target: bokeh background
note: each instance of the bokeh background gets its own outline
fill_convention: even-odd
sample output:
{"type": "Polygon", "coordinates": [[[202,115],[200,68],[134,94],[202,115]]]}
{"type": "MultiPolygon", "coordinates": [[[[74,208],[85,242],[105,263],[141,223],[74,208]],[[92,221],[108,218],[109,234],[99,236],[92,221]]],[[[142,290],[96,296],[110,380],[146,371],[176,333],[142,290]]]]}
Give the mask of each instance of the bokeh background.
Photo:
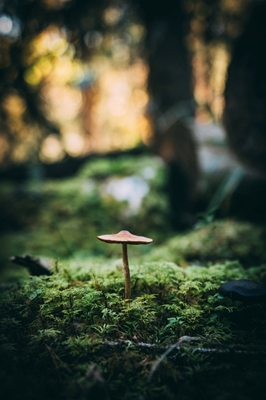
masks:
{"type": "MultiPolygon", "coordinates": [[[[32,162],[31,163],[59,161],[67,155],[76,157],[94,152],[104,152],[131,148],[141,143],[148,144],[153,134],[152,118],[159,107],[163,108],[158,95],[160,85],[175,74],[176,78],[172,78],[172,91],[179,92],[171,96],[180,101],[194,100],[196,120],[202,122],[221,121],[226,74],[232,48],[236,39],[242,31],[248,16],[252,3],[260,3],[246,0],[194,1],[168,1],[156,6],[150,1],[131,2],[127,1],[90,1],[76,0],[54,1],[50,0],[20,1],[1,1],[0,9],[1,59],[1,164],[3,168],[12,163],[32,162]],[[163,41],[167,42],[169,49],[164,46],[164,51],[156,49],[163,41]]],[[[166,102],[173,106],[169,92],[166,102]]]]}
{"type": "Polygon", "coordinates": [[[264,5],[264,1],[254,0],[183,0],[156,2],[145,0],[132,1],[126,0],[0,0],[0,133],[1,239],[2,245],[0,257],[3,266],[9,265],[8,256],[27,253],[52,257],[71,257],[75,254],[102,254],[103,250],[94,242],[96,235],[122,229],[139,230],[142,235],[152,234],[160,244],[177,231],[192,229],[199,224],[209,223],[213,218],[233,217],[260,223],[265,221],[264,198],[265,182],[239,161],[229,146],[223,122],[227,73],[238,40],[244,32],[253,9],[264,5]]]}

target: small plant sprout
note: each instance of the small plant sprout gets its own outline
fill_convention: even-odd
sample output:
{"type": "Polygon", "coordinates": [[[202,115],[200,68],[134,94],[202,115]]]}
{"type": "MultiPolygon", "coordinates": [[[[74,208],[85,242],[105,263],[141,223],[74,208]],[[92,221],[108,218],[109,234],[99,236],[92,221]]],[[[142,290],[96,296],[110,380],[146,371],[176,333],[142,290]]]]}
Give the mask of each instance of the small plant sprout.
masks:
{"type": "Polygon", "coordinates": [[[141,236],[133,235],[129,231],[123,230],[116,234],[102,235],[96,237],[100,240],[107,243],[118,244],[122,244],[122,258],[124,271],[125,281],[125,299],[130,299],[131,292],[130,281],[130,273],[128,261],[127,246],[129,244],[135,245],[144,244],[150,244],[153,240],[149,238],[141,236]]]}

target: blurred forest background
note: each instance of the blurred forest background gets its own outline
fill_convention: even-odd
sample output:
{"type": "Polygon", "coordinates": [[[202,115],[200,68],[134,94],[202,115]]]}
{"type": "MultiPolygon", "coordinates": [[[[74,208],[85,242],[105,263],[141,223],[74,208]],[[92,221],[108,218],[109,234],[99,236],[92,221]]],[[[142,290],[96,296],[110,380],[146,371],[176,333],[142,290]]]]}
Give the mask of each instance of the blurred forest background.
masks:
{"type": "Polygon", "coordinates": [[[234,43],[243,30],[251,8],[261,1],[238,0],[194,1],[168,0],[159,5],[147,0],[132,2],[125,0],[116,1],[54,0],[2,0],[0,6],[1,62],[0,66],[1,148],[0,158],[2,170],[13,164],[28,162],[32,164],[60,161],[67,156],[77,157],[94,152],[106,152],[119,149],[128,149],[143,143],[148,144],[154,132],[154,119],[178,103],[187,101],[187,114],[194,115],[198,121],[220,121],[223,109],[226,73],[234,43]]]}
{"type": "MultiPolygon", "coordinates": [[[[79,234],[82,226],[89,225],[93,235],[104,233],[113,222],[116,228],[142,228],[141,235],[154,231],[163,234],[193,226],[197,221],[195,215],[201,212],[204,219],[211,220],[213,212],[218,210],[219,216],[241,216],[259,223],[266,220],[264,206],[265,178],[248,171],[231,153],[223,126],[224,105],[228,104],[226,124],[233,132],[236,125],[233,92],[239,98],[239,114],[246,116],[248,105],[240,102],[246,95],[254,104],[253,92],[237,92],[232,84],[225,93],[227,72],[239,39],[244,33],[253,10],[262,9],[259,29],[264,22],[265,2],[261,0],[183,0],[156,2],[149,0],[0,0],[0,129],[1,229],[4,246],[2,258],[20,251],[40,251],[39,246],[31,248],[34,237],[21,235],[28,240],[27,249],[21,243],[22,237],[11,246],[15,231],[40,232],[47,223],[51,232],[56,231],[67,253],[72,239],[65,245],[66,231],[76,229],[77,238],[74,246],[81,246],[79,234]],[[138,218],[125,208],[120,216],[116,214],[114,203],[110,206],[110,198],[130,203],[139,191],[145,196],[148,190],[139,179],[146,180],[153,189],[152,196],[138,218]],[[122,193],[128,190],[129,181],[110,182],[110,176],[126,175],[133,176],[130,195],[122,193]],[[109,204],[95,211],[98,206],[95,186],[109,198],[109,204]],[[61,200],[56,203],[51,195],[61,183],[61,200]],[[80,174],[77,183],[66,183],[65,178],[72,178],[76,173],[80,174]],[[112,215],[104,225],[102,216],[108,208],[112,215]],[[61,225],[73,215],[76,219],[71,226],[61,225]],[[78,192],[81,186],[84,199],[77,204],[78,192]],[[51,179],[56,181],[41,189],[41,184],[51,179]],[[115,163],[122,155],[129,158],[115,163]],[[103,180],[107,177],[108,181],[103,190],[103,180]],[[51,213],[50,217],[44,216],[45,210],[51,213]]],[[[250,35],[244,47],[248,52],[255,46],[262,54],[263,32],[256,47],[250,35]]],[[[243,139],[232,141],[235,150],[243,139]]],[[[261,164],[254,169],[262,172],[261,164]]],[[[245,161],[248,154],[240,154],[245,161]]],[[[46,241],[42,236],[41,241],[43,246],[46,241]]]]}

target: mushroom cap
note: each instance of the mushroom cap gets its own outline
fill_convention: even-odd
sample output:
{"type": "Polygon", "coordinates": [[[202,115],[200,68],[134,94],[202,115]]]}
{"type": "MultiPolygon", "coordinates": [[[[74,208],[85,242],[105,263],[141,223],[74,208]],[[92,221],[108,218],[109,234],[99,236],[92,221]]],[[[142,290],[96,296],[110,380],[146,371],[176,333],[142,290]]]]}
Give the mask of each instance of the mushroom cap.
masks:
{"type": "Polygon", "coordinates": [[[134,235],[129,232],[130,231],[123,230],[115,234],[97,236],[98,239],[104,242],[109,243],[131,244],[137,245],[140,244],[147,244],[152,243],[153,239],[141,236],[134,235]]]}

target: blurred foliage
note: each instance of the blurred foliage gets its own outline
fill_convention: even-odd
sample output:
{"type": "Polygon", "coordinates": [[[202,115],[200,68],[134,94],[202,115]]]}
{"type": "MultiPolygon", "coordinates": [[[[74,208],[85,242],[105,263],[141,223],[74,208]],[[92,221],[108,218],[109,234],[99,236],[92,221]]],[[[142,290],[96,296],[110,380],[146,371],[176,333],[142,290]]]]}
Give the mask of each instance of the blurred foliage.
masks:
{"type": "Polygon", "coordinates": [[[114,250],[111,246],[105,248],[99,243],[95,242],[96,235],[110,233],[125,229],[147,236],[151,235],[160,242],[169,234],[168,217],[168,208],[164,184],[166,171],[160,159],[155,157],[124,157],[116,159],[106,159],[92,161],[85,165],[75,177],[59,181],[30,181],[21,185],[1,184],[2,195],[0,200],[2,240],[5,244],[1,248],[1,260],[5,265],[9,255],[29,253],[55,258],[63,258],[78,255],[112,254],[114,250]],[[144,184],[145,191],[140,193],[140,201],[137,209],[130,207],[130,201],[135,199],[144,184]],[[133,182],[123,181],[125,177],[133,178],[133,182]],[[114,192],[109,189],[111,183],[115,183],[114,192]],[[121,192],[126,194],[121,200],[121,192]],[[136,180],[137,186],[132,187],[136,180]]]}
{"type": "Polygon", "coordinates": [[[219,220],[208,223],[206,226],[195,229],[185,235],[180,235],[174,236],[153,252],[151,256],[152,260],[165,259],[185,266],[191,263],[195,263],[200,266],[210,262],[221,262],[227,260],[239,260],[243,266],[248,266],[266,263],[266,252],[265,250],[266,236],[265,228],[245,222],[230,220],[219,220]]]}
{"type": "MultiPolygon", "coordinates": [[[[160,36],[162,24],[170,17],[177,18],[183,23],[175,25],[180,35],[184,35],[191,54],[191,62],[194,69],[194,83],[200,90],[195,89],[195,95],[200,107],[207,104],[215,115],[221,111],[222,94],[231,45],[241,32],[251,8],[260,2],[255,0],[177,1],[175,4],[170,0],[156,4],[149,0],[141,0],[134,2],[123,0],[98,1],[72,0],[1,0],[0,7],[0,121],[1,126],[0,139],[0,155],[2,165],[7,165],[12,159],[18,162],[29,161],[38,161],[43,140],[46,136],[55,135],[50,137],[51,147],[58,148],[56,155],[59,159],[64,153],[57,142],[56,135],[60,133],[61,127],[59,121],[51,117],[52,104],[47,99],[47,89],[53,81],[80,90],[90,86],[95,77],[89,69],[87,62],[96,53],[111,57],[117,51],[116,65],[120,67],[124,65],[125,55],[130,64],[140,57],[148,58],[149,49],[145,47],[145,30],[149,37],[149,30],[156,28],[160,36]]],[[[68,93],[69,98],[77,93],[68,93]]]]}
{"type": "MultiPolygon", "coordinates": [[[[1,230],[0,234],[1,244],[0,258],[2,266],[2,280],[17,280],[22,267],[12,265],[8,258],[15,255],[31,254],[35,257],[41,256],[50,260],[52,264],[58,259],[72,260],[98,256],[116,258],[120,257],[121,250],[120,246],[105,245],[95,239],[97,235],[117,232],[126,229],[133,233],[152,237],[155,241],[149,246],[131,246],[130,251],[131,257],[157,261],[166,260],[185,266],[190,264],[203,265],[230,260],[238,260],[246,267],[263,264],[266,260],[265,245],[265,228],[248,223],[230,220],[206,221],[204,225],[198,228],[199,224],[185,234],[177,234],[171,230],[165,180],[166,169],[159,158],[147,156],[130,157],[128,156],[115,159],[100,159],[86,163],[74,178],[57,181],[53,180],[43,182],[31,180],[22,185],[18,184],[2,183],[0,187],[2,194],[0,201],[1,230]]],[[[25,270],[20,277],[25,278],[25,270]]]]}
{"type": "MultiPolygon", "coordinates": [[[[60,123],[51,116],[49,97],[47,98],[47,89],[53,83],[80,89],[89,88],[93,77],[92,73],[84,62],[90,58],[97,48],[101,47],[100,53],[112,55],[112,42],[115,36],[102,38],[104,33],[116,26],[116,40],[119,41],[119,33],[127,26],[129,32],[123,32],[122,46],[126,35],[131,44],[131,54],[133,58],[134,50],[139,41],[139,31],[137,25],[127,24],[127,18],[131,10],[126,1],[113,6],[107,1],[86,1],[80,0],[64,1],[26,0],[20,1],[13,0],[0,2],[0,27],[1,43],[0,52],[1,56],[0,71],[0,122],[2,127],[1,138],[1,159],[4,166],[11,159],[20,162],[29,160],[38,161],[41,145],[44,137],[53,134],[58,134],[60,130],[60,123]]],[[[66,93],[70,97],[72,93],[66,93]]]]}

